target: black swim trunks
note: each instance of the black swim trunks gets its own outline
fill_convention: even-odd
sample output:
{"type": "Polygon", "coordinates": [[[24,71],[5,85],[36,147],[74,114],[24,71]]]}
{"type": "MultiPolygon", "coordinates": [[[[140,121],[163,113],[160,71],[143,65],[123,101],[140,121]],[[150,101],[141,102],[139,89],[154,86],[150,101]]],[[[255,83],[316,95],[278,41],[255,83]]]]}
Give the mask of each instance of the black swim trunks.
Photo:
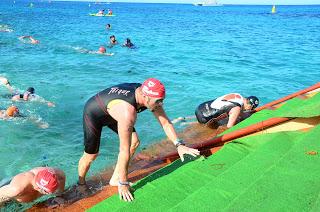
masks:
{"type": "MultiPolygon", "coordinates": [[[[112,118],[108,113],[107,109],[109,104],[117,100],[123,100],[134,106],[136,109],[137,113],[141,112],[147,108],[138,108],[135,97],[135,90],[142,85],[138,83],[125,83],[123,84],[115,85],[100,92],[94,96],[89,99],[85,105],[83,115],[83,124],[84,138],[85,152],[89,154],[95,154],[99,152],[100,141],[102,129],[104,126],[108,126],[112,130],[117,133],[117,121],[112,118]]],[[[135,132],[135,129],[132,130],[135,132]]]]}

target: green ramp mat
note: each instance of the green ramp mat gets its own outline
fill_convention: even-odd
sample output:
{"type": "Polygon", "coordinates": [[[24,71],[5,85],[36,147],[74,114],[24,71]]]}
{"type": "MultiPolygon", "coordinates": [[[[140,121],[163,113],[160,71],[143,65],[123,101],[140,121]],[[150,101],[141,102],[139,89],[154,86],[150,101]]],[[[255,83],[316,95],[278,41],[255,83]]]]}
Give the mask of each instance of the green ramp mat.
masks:
{"type": "Polygon", "coordinates": [[[229,129],[222,133],[221,135],[238,130],[243,128],[260,122],[271,118],[280,117],[302,117],[307,118],[311,117],[320,116],[320,92],[315,95],[309,98],[305,99],[295,98],[287,101],[280,107],[274,110],[270,110],[266,109],[253,114],[253,115],[229,129]]]}
{"type": "Polygon", "coordinates": [[[202,158],[182,164],[180,160],[173,163],[137,182],[134,186],[136,190],[134,194],[135,200],[130,203],[120,201],[117,194],[92,207],[89,211],[206,211],[210,210],[219,211],[320,211],[320,202],[319,198],[320,184],[319,154],[307,154],[311,151],[320,152],[319,138],[320,134],[320,125],[309,132],[283,132],[253,136],[236,140],[225,145],[220,151],[206,159],[202,158]]]}

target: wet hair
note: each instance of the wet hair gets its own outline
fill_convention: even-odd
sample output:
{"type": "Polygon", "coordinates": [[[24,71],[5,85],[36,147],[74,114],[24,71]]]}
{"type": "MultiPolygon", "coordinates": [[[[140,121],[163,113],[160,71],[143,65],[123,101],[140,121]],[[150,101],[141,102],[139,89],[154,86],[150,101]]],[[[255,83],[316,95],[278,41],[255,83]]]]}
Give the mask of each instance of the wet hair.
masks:
{"type": "Polygon", "coordinates": [[[127,43],[131,43],[131,41],[128,37],[126,40],[127,43]]]}
{"type": "Polygon", "coordinates": [[[34,94],[35,90],[33,87],[30,87],[26,90],[32,94],[34,94]]]}
{"type": "Polygon", "coordinates": [[[111,40],[111,38],[115,38],[114,34],[113,36],[112,34],[110,37],[111,40]]]}

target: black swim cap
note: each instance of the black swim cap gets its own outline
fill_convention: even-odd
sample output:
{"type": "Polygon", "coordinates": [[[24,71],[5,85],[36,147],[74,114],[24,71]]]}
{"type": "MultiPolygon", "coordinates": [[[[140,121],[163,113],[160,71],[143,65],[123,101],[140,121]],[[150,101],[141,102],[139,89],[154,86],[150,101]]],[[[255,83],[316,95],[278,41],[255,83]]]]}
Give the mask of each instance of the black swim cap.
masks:
{"type": "Polygon", "coordinates": [[[251,106],[252,105],[253,108],[251,109],[255,109],[259,104],[259,99],[255,96],[250,96],[246,98],[249,102],[251,106]]]}
{"type": "Polygon", "coordinates": [[[33,87],[30,87],[26,90],[32,94],[34,94],[35,90],[33,87]]]}

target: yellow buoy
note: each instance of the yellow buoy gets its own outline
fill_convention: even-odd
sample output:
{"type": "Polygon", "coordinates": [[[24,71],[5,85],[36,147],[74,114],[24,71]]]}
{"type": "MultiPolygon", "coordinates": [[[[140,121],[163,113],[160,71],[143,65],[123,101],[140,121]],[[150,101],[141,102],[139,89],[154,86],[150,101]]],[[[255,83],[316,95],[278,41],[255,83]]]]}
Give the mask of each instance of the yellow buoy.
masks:
{"type": "Polygon", "coordinates": [[[275,14],[276,12],[276,8],[274,4],[271,11],[272,14],[275,14]]]}

